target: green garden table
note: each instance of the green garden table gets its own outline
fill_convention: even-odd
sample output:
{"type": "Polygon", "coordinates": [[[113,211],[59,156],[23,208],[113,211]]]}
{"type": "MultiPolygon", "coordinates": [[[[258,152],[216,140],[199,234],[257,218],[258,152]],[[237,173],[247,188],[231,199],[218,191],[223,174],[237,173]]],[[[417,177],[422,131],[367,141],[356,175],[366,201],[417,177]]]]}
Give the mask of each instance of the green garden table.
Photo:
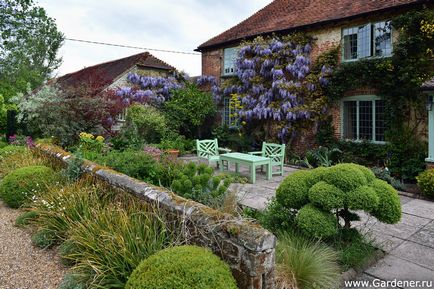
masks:
{"type": "Polygon", "coordinates": [[[228,162],[228,169],[230,163],[234,163],[236,172],[237,174],[239,171],[239,165],[245,165],[249,166],[250,170],[251,183],[254,184],[256,181],[256,167],[264,165],[267,167],[266,176],[267,180],[270,180],[272,175],[271,167],[270,163],[271,159],[269,158],[241,153],[227,153],[220,155],[220,170],[223,171],[223,163],[224,161],[228,162]]]}

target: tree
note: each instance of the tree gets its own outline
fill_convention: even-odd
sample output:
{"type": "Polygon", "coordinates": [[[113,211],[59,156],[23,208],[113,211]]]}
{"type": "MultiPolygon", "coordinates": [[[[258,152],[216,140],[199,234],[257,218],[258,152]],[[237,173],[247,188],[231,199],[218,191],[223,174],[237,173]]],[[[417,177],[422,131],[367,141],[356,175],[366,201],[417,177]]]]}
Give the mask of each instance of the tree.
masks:
{"type": "Polygon", "coordinates": [[[63,42],[64,38],[63,34],[59,32],[53,18],[48,17],[45,10],[41,7],[36,6],[32,0],[0,0],[0,92],[7,102],[10,98],[20,92],[25,92],[29,82],[32,90],[42,84],[61,63],[61,59],[57,57],[57,53],[63,42]]]}

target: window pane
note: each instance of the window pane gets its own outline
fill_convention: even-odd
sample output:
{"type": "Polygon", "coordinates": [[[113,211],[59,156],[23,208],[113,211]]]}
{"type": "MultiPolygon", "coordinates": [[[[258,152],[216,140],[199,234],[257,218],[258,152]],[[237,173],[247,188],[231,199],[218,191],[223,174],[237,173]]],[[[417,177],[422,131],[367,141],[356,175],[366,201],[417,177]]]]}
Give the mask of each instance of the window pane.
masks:
{"type": "Polygon", "coordinates": [[[391,30],[391,22],[389,21],[382,21],[384,22],[375,23],[374,26],[374,48],[375,56],[387,56],[391,55],[392,51],[391,30]]]}
{"type": "Polygon", "coordinates": [[[359,101],[359,139],[368,140],[373,140],[373,111],[372,107],[373,103],[372,101],[359,101]]]}
{"type": "Polygon", "coordinates": [[[344,59],[347,60],[353,59],[357,59],[357,32],[356,28],[348,28],[343,30],[344,40],[343,38],[344,44],[343,42],[344,48],[344,59]]]}
{"type": "Polygon", "coordinates": [[[372,25],[368,24],[367,25],[361,26],[358,27],[357,41],[357,58],[362,58],[371,56],[371,26],[372,25]]]}
{"type": "Polygon", "coordinates": [[[235,73],[235,63],[238,49],[234,47],[230,48],[228,48],[224,49],[224,67],[223,74],[226,75],[231,75],[235,73]]]}
{"type": "Polygon", "coordinates": [[[228,98],[224,98],[223,103],[223,124],[230,125],[230,99],[228,98]]]}
{"type": "Polygon", "coordinates": [[[355,101],[345,101],[344,104],[343,126],[343,135],[345,139],[357,139],[357,102],[355,101]]]}
{"type": "Polygon", "coordinates": [[[376,100],[375,103],[375,140],[378,141],[385,141],[385,105],[384,100],[376,100]]]}

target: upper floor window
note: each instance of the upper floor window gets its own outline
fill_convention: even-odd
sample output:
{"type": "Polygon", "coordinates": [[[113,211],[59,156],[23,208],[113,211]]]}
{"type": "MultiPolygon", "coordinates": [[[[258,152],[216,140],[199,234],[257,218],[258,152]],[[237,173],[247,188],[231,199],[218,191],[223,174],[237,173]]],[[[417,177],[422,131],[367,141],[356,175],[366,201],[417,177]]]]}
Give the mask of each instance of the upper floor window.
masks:
{"type": "Polygon", "coordinates": [[[235,63],[238,51],[238,47],[233,47],[229,48],[225,48],[224,50],[223,63],[223,68],[222,75],[225,76],[230,76],[235,74],[235,63]]]}
{"type": "Polygon", "coordinates": [[[342,33],[343,37],[343,61],[354,60],[373,56],[375,57],[390,56],[392,52],[392,30],[390,21],[381,21],[383,22],[371,23],[349,28],[344,28],[342,33]]]}

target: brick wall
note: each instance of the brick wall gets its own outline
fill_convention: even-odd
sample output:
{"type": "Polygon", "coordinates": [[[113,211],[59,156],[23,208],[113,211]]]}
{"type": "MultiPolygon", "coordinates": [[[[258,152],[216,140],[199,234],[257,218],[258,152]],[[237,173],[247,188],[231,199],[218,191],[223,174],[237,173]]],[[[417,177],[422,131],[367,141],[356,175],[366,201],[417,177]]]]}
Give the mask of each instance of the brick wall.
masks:
{"type": "MultiPolygon", "coordinates": [[[[274,289],[275,250],[276,240],[275,236],[255,223],[223,213],[196,202],[182,198],[163,188],[154,186],[101,166],[86,160],[82,169],[88,174],[109,185],[135,195],[145,202],[158,206],[161,211],[171,216],[185,226],[184,230],[188,231],[189,243],[209,248],[228,263],[240,289],[274,289]]],[[[35,149],[57,162],[66,165],[72,155],[56,146],[37,144],[35,149]]]]}
{"type": "Polygon", "coordinates": [[[223,54],[223,49],[216,49],[218,50],[214,50],[202,53],[202,75],[213,76],[217,79],[219,80],[221,75],[222,68],[223,54]]]}

